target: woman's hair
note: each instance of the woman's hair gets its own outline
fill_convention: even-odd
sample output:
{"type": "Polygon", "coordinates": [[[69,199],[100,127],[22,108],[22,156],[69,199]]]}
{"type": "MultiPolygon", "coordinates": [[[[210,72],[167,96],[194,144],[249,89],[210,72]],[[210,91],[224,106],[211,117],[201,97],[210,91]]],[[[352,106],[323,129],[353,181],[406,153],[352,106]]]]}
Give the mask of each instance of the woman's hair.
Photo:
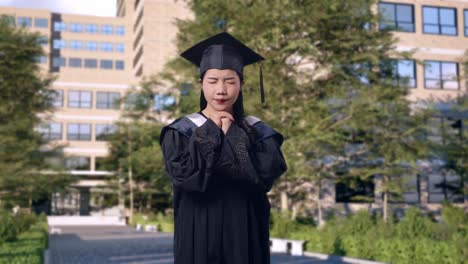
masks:
{"type": "MultiPolygon", "coordinates": [[[[241,90],[236,101],[234,102],[233,107],[233,116],[239,127],[243,129],[247,133],[250,142],[253,147],[256,139],[256,133],[254,127],[248,124],[248,123],[245,119],[245,114],[243,104],[243,94],[241,90]]],[[[206,108],[207,104],[206,98],[204,97],[203,88],[200,94],[200,111],[206,108]]],[[[236,72],[238,75],[241,82],[242,83],[244,79],[242,74],[236,72]]],[[[201,74],[200,80],[203,81],[204,76],[206,72],[201,74]]]]}

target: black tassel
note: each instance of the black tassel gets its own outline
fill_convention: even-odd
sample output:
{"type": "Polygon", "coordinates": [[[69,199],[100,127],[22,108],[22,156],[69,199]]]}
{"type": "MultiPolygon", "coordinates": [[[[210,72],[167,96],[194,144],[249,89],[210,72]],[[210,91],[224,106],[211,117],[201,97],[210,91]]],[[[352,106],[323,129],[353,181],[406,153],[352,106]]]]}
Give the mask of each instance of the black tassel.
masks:
{"type": "Polygon", "coordinates": [[[262,63],[261,65],[261,63],[259,64],[260,70],[259,68],[260,72],[259,74],[260,82],[260,86],[261,100],[262,105],[265,102],[265,98],[263,82],[262,63]]]}

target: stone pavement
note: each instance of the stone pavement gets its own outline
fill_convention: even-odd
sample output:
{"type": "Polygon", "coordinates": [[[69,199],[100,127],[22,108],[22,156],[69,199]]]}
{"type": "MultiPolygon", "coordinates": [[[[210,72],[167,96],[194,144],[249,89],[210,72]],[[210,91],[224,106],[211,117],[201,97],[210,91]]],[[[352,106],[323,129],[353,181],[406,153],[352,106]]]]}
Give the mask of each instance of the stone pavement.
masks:
{"type": "MultiPolygon", "coordinates": [[[[49,264],[106,264],[111,263],[128,264],[132,263],[139,264],[173,264],[172,245],[173,239],[172,234],[164,233],[151,233],[139,232],[129,227],[107,226],[61,226],[61,234],[51,234],[49,244],[49,264]]],[[[334,262],[306,257],[294,257],[286,255],[272,255],[272,264],[302,264],[309,263],[313,264],[338,263],[346,263],[344,262],[334,262]]]]}

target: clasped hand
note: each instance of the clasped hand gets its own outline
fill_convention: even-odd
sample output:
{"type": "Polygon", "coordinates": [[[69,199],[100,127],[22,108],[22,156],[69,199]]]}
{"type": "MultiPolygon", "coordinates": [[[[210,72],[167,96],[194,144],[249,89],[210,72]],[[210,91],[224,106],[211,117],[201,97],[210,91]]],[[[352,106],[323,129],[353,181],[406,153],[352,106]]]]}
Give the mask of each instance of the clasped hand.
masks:
{"type": "Polygon", "coordinates": [[[215,111],[217,112],[208,113],[204,113],[207,117],[213,121],[218,127],[222,129],[223,133],[226,134],[229,128],[234,120],[233,116],[229,113],[224,111],[215,111]]]}

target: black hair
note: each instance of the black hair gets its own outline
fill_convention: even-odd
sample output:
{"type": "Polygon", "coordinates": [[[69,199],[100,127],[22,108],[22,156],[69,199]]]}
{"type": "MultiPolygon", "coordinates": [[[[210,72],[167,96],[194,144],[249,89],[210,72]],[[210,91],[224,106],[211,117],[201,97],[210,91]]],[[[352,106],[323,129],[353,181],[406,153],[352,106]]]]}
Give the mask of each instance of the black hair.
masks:
{"type": "MultiPolygon", "coordinates": [[[[245,114],[243,103],[243,94],[241,90],[236,100],[233,105],[233,117],[235,121],[239,126],[242,130],[243,129],[247,134],[252,147],[256,140],[256,132],[253,126],[250,125],[245,119],[246,115],[245,114]]],[[[200,95],[200,112],[207,107],[207,102],[202,89],[200,95]]],[[[242,74],[236,71],[238,75],[241,82],[242,83],[244,79],[242,74]]],[[[200,75],[200,79],[202,83],[206,71],[200,75]]]]}

